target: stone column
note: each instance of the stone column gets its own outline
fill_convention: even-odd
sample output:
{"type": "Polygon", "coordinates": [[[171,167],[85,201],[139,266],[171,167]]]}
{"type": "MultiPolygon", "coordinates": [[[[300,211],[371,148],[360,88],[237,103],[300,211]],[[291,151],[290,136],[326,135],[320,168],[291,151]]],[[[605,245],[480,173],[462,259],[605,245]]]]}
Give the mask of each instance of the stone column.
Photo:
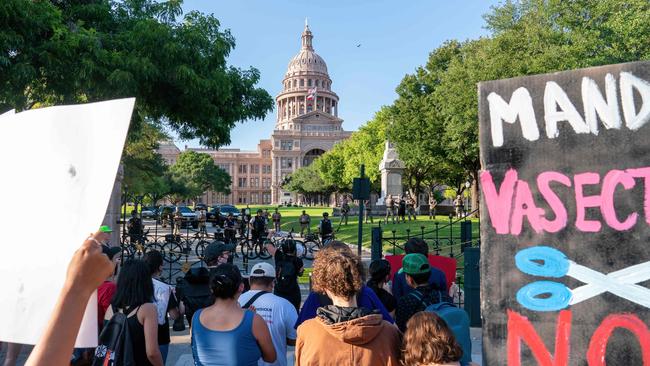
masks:
{"type": "Polygon", "coordinates": [[[110,246],[120,246],[120,231],[122,227],[119,223],[121,212],[121,204],[122,199],[121,190],[124,173],[124,169],[122,164],[120,164],[114,183],[113,188],[102,225],[109,225],[113,230],[110,237],[110,246]]]}

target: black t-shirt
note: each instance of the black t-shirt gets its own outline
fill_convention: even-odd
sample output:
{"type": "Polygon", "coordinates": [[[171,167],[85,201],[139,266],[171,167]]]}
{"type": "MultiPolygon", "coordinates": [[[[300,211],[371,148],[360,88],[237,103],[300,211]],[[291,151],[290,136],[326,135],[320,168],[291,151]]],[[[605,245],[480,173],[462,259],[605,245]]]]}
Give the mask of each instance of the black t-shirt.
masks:
{"type": "MultiPolygon", "coordinates": [[[[158,345],[164,345],[169,344],[171,340],[170,338],[169,321],[168,317],[166,312],[165,316],[165,320],[164,324],[158,326],[158,345]]],[[[168,313],[171,309],[178,308],[178,302],[173,292],[171,292],[170,295],[167,310],[168,313]]]]}
{"type": "Polygon", "coordinates": [[[388,312],[394,311],[397,307],[397,301],[394,296],[383,288],[379,288],[375,286],[369,286],[375,293],[388,312]]]}
{"type": "Polygon", "coordinates": [[[128,228],[127,228],[130,235],[137,235],[142,234],[143,231],[141,218],[133,217],[129,219],[128,224],[128,228]]]}

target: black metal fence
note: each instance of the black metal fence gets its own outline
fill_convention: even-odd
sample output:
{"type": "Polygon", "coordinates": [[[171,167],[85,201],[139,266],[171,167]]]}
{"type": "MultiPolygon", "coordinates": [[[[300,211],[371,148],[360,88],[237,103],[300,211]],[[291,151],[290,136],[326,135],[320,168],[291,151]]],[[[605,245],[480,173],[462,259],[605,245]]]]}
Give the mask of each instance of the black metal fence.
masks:
{"type": "Polygon", "coordinates": [[[132,258],[141,258],[147,251],[156,250],[163,254],[164,265],[161,279],[168,283],[175,283],[176,278],[181,276],[191,268],[195,266],[204,266],[203,257],[203,252],[208,244],[216,239],[223,240],[223,233],[220,229],[215,233],[209,233],[194,229],[190,222],[174,234],[173,224],[164,225],[159,220],[143,221],[145,230],[141,233],[135,232],[128,233],[127,220],[121,220],[121,228],[120,245],[122,249],[121,255],[123,261],[132,258]]]}

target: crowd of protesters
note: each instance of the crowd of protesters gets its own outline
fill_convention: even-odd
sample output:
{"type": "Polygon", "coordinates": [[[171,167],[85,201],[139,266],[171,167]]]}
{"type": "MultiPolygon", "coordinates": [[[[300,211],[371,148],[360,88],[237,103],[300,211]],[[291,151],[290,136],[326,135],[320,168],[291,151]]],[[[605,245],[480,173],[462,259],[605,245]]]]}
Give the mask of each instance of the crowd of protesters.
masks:
{"type": "MultiPolygon", "coordinates": [[[[82,313],[92,289],[99,289],[98,313],[103,321],[99,326],[107,332],[118,314],[126,318],[128,346],[120,352],[128,352],[135,365],[164,365],[169,347],[169,320],[179,320],[184,314],[191,328],[191,345],[195,365],[286,365],[287,346],[295,346],[295,365],[466,365],[463,349],[443,319],[426,307],[430,304],[447,300],[445,275],[429,265],[425,242],[413,238],[407,243],[401,271],[391,278],[391,264],[383,259],[372,262],[368,269],[346,244],[333,240],[317,254],[313,264],[312,291],[301,306],[297,277],[302,270],[302,262],[295,261],[295,244],[289,238],[274,254],[276,266],[264,262],[254,265],[246,279],[230,258],[232,246],[217,241],[207,246],[205,253],[207,266],[190,270],[174,289],[158,279],[162,264],[162,254],[151,250],[143,258],[125,261],[117,273],[117,250],[101,244],[101,232],[87,240],[70,264],[66,289],[62,292],[59,306],[82,313]],[[69,288],[83,288],[82,296],[69,296],[69,288]],[[291,274],[288,285],[283,282],[283,274],[291,274]],[[101,274],[88,275],[91,266],[101,274]]],[[[68,365],[70,358],[59,364],[60,355],[48,360],[54,352],[71,354],[76,332],[61,331],[61,326],[79,328],[81,316],[57,308],[43,338],[31,354],[28,365],[68,365]]],[[[93,357],[108,357],[98,348],[93,357]]]]}

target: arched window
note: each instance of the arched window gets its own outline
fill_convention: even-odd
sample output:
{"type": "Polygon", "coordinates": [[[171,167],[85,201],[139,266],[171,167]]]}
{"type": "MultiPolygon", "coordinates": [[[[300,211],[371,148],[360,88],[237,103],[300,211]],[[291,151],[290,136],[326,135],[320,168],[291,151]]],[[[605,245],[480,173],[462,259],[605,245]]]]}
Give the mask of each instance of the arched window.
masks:
{"type": "Polygon", "coordinates": [[[295,88],[297,85],[297,81],[295,78],[293,81],[293,87],[295,88]]]}
{"type": "Polygon", "coordinates": [[[304,87],[304,79],[300,79],[300,87],[304,87]]]}

